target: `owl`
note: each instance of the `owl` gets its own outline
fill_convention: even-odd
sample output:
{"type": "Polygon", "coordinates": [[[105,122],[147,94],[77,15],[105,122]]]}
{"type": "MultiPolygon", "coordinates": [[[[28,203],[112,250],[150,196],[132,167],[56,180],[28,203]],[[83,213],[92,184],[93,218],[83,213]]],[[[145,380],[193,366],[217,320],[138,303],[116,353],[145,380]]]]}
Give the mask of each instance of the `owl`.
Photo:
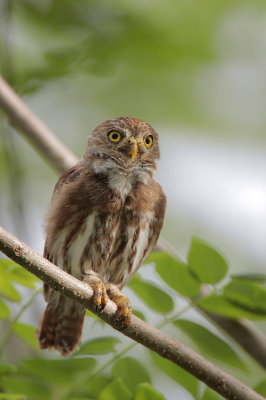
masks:
{"type": "MultiPolygon", "coordinates": [[[[122,117],[116,119],[108,120],[96,127],[89,138],[84,157],[74,166],[65,172],[56,183],[47,217],[46,238],[44,249],[44,257],[68,273],[90,285],[93,291],[93,301],[96,311],[100,314],[110,298],[117,306],[117,321],[123,328],[131,324],[131,309],[130,302],[120,291],[127,283],[156,244],[162,227],[166,204],[166,198],[160,186],[153,178],[160,154],[159,150],[158,135],[150,125],[136,118],[122,117]]],[[[40,348],[45,349],[54,348],[63,355],[67,355],[79,348],[85,312],[85,308],[79,303],[50,288],[45,283],[44,294],[47,305],[37,332],[40,348]]]]}

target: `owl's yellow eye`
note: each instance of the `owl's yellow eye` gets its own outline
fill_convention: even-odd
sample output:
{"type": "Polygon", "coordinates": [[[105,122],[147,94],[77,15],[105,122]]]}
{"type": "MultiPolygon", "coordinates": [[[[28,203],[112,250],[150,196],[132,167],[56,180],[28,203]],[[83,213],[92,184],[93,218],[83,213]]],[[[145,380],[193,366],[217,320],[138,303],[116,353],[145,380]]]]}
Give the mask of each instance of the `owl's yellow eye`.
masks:
{"type": "Polygon", "coordinates": [[[112,142],[116,142],[116,143],[120,141],[121,137],[121,135],[119,131],[113,130],[115,131],[111,131],[108,136],[110,141],[112,142]]]}
{"type": "Polygon", "coordinates": [[[147,148],[151,147],[153,143],[153,137],[150,135],[144,138],[144,142],[147,148]]]}

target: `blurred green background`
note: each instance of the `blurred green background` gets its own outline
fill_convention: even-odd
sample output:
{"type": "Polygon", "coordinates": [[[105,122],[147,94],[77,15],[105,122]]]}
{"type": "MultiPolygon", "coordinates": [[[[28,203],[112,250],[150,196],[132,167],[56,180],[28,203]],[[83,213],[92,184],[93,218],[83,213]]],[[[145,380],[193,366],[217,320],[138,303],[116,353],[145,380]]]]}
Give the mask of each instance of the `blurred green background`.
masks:
{"type": "MultiPolygon", "coordinates": [[[[160,133],[161,161],[159,167],[158,178],[168,196],[168,206],[163,235],[184,259],[192,236],[197,235],[221,250],[228,260],[232,272],[265,272],[266,250],[266,112],[266,2],[262,0],[148,0],[110,1],[72,0],[2,0],[0,4],[1,47],[0,52],[1,73],[28,105],[71,150],[80,157],[84,152],[88,135],[101,121],[121,116],[133,116],[147,121],[160,133]]],[[[0,220],[2,225],[41,253],[44,240],[44,219],[54,185],[59,176],[6,121],[4,115],[0,113],[0,220]]],[[[9,350],[10,359],[18,359],[21,355],[20,344],[9,350]]],[[[29,318],[36,326],[40,313],[38,307],[29,318]]],[[[172,391],[168,388],[168,399],[176,398],[172,391]]],[[[265,325],[261,322],[257,325],[265,331],[265,325]]],[[[191,399],[187,393],[181,399],[191,399]]],[[[25,348],[21,354],[28,354],[25,348]]]]}

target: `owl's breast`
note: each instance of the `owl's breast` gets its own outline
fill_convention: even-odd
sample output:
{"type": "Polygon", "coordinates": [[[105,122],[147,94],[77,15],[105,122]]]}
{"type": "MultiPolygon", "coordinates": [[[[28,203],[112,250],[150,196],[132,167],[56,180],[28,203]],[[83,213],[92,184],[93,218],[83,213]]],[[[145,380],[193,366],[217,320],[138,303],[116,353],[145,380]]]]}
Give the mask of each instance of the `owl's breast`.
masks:
{"type": "Polygon", "coordinates": [[[71,266],[72,272],[76,267],[81,276],[91,273],[93,273],[102,278],[105,269],[113,250],[114,243],[116,238],[119,225],[119,212],[110,213],[100,210],[98,210],[89,215],[86,222],[86,227],[83,232],[76,240],[71,247],[70,251],[71,255],[71,266]]]}
{"type": "Polygon", "coordinates": [[[120,186],[122,194],[115,195],[113,191],[94,207],[80,225],[80,219],[74,217],[64,230],[59,234],[54,245],[58,266],[80,279],[87,274],[94,274],[100,277],[105,283],[110,282],[117,285],[121,288],[137,270],[142,262],[148,255],[156,241],[155,217],[151,198],[147,197],[149,191],[145,190],[141,192],[131,190],[131,194],[127,195],[127,182],[120,186]],[[122,192],[125,196],[123,200],[122,192]]]}
{"type": "MultiPolygon", "coordinates": [[[[94,274],[100,277],[105,283],[110,282],[116,284],[121,288],[137,270],[143,260],[149,253],[154,244],[153,241],[153,222],[154,218],[152,213],[141,214],[123,209],[119,212],[111,214],[95,211],[88,217],[79,233],[68,248],[65,247],[65,253],[58,259],[60,267],[67,270],[73,275],[80,279],[87,274],[94,274]]],[[[61,241],[66,239],[61,238],[61,241]]]]}
{"type": "Polygon", "coordinates": [[[115,284],[120,288],[123,287],[140,266],[142,261],[147,257],[153,246],[153,233],[152,222],[154,217],[152,213],[142,214],[135,213],[134,217],[131,213],[122,212],[121,215],[112,250],[104,271],[103,280],[115,284]]]}

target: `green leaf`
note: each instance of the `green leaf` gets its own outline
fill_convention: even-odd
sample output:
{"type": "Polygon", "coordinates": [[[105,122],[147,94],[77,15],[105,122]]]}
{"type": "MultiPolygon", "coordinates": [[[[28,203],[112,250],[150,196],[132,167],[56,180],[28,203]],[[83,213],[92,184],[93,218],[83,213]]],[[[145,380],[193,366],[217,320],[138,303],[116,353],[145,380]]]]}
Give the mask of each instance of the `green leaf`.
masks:
{"type": "Polygon", "coordinates": [[[32,289],[35,289],[36,287],[35,283],[39,281],[39,280],[36,276],[32,274],[15,263],[9,269],[9,277],[11,281],[15,282],[32,289]]]}
{"type": "Polygon", "coordinates": [[[10,394],[4,393],[6,394],[0,393],[0,400],[26,400],[26,399],[25,395],[16,394],[12,394],[8,393],[10,394]]]}
{"type": "Polygon", "coordinates": [[[133,398],[133,400],[165,400],[165,398],[160,392],[155,389],[148,383],[142,383],[137,386],[135,394],[133,398]]]}
{"type": "Polygon", "coordinates": [[[4,301],[0,299],[0,319],[7,319],[9,318],[10,312],[8,307],[4,302],[4,301]]]}
{"type": "Polygon", "coordinates": [[[0,277],[1,275],[0,284],[0,294],[1,294],[7,298],[7,299],[15,302],[19,302],[21,299],[21,297],[17,290],[11,285],[8,279],[8,274],[7,274],[4,272],[3,274],[0,268],[0,277]]]}
{"type": "Polygon", "coordinates": [[[19,265],[12,260],[8,258],[0,258],[0,268],[1,272],[4,270],[8,270],[9,267],[15,264],[15,265],[19,265]]]}
{"type": "Polygon", "coordinates": [[[15,282],[32,289],[35,289],[35,283],[39,281],[39,279],[34,275],[29,272],[13,261],[8,259],[0,259],[0,270],[1,276],[5,275],[10,284],[10,282],[15,282]]]}
{"type": "Polygon", "coordinates": [[[85,354],[100,355],[107,354],[115,351],[115,346],[120,343],[121,343],[121,340],[115,337],[109,337],[105,336],[107,337],[102,337],[94,339],[92,339],[84,343],[80,349],[76,354],[77,355],[85,354]]]}
{"type": "Polygon", "coordinates": [[[136,386],[140,383],[145,382],[150,382],[150,376],[147,370],[144,365],[134,358],[129,357],[125,357],[117,361],[114,365],[112,369],[112,376],[117,379],[119,376],[130,391],[134,391],[136,386]]]}
{"type": "Polygon", "coordinates": [[[144,321],[146,321],[146,317],[145,316],[141,311],[134,309],[132,311],[133,314],[144,321]]]}
{"type": "Polygon", "coordinates": [[[65,385],[67,381],[68,383],[75,379],[79,376],[82,371],[88,373],[94,369],[96,365],[96,360],[92,358],[71,358],[55,360],[50,360],[35,358],[37,359],[25,360],[23,361],[22,366],[20,370],[21,374],[25,374],[35,376],[55,385],[65,385]]]}
{"type": "Polygon", "coordinates": [[[83,385],[81,392],[82,395],[83,393],[86,397],[97,398],[98,400],[98,397],[103,388],[107,386],[111,381],[110,377],[96,375],[91,379],[83,385]]]}
{"type": "Polygon", "coordinates": [[[86,310],[85,316],[93,319],[93,324],[98,324],[96,325],[104,326],[105,324],[105,322],[92,312],[88,310],[86,310]]]}
{"type": "Polygon", "coordinates": [[[172,288],[182,295],[191,298],[195,297],[199,292],[200,288],[200,284],[191,273],[188,267],[183,263],[177,260],[166,252],[153,252],[149,257],[147,261],[156,263],[156,271],[165,282],[172,288]]]}
{"type": "Polygon", "coordinates": [[[38,281],[38,279],[27,271],[11,260],[7,259],[0,259],[0,277],[1,275],[0,284],[0,293],[8,299],[12,301],[18,302],[22,299],[19,293],[15,288],[12,283],[15,282],[33,289],[35,288],[34,282],[38,281]]]}
{"type": "Polygon", "coordinates": [[[266,314],[266,289],[260,285],[256,283],[252,282],[237,280],[235,280],[230,283],[224,288],[224,296],[229,300],[237,304],[250,310],[255,311],[266,314]]]}
{"type": "Polygon", "coordinates": [[[85,315],[88,317],[96,319],[99,319],[94,313],[87,309],[85,315]]]}
{"type": "Polygon", "coordinates": [[[195,343],[197,348],[206,356],[213,358],[233,367],[247,371],[247,368],[245,364],[231,346],[230,346],[224,341],[215,335],[206,328],[198,324],[191,321],[182,319],[177,319],[173,324],[179,329],[183,332],[195,343]]]}
{"type": "Polygon", "coordinates": [[[0,364],[0,376],[3,375],[7,375],[15,373],[17,370],[17,366],[12,364],[0,364]]]}
{"type": "Polygon", "coordinates": [[[39,348],[35,335],[36,335],[36,328],[23,323],[17,322],[16,322],[12,324],[12,329],[15,334],[23,341],[35,349],[39,348]]]}
{"type": "Polygon", "coordinates": [[[225,276],[228,270],[228,266],[224,258],[215,250],[207,244],[198,238],[193,237],[189,252],[188,258],[188,262],[189,266],[193,272],[202,283],[216,284],[222,280],[225,276]]]}
{"type": "Polygon", "coordinates": [[[254,390],[263,396],[265,396],[266,398],[266,379],[263,380],[257,384],[254,388],[254,390]]]}
{"type": "Polygon", "coordinates": [[[231,275],[232,279],[239,279],[252,281],[265,282],[266,282],[266,274],[254,273],[251,274],[249,273],[245,274],[235,274],[231,275]]]}
{"type": "Polygon", "coordinates": [[[128,285],[148,306],[148,307],[157,312],[162,313],[167,313],[173,310],[174,304],[172,298],[166,293],[153,284],[149,282],[142,280],[141,275],[136,274],[128,285]]]}
{"type": "Polygon", "coordinates": [[[27,398],[37,400],[46,400],[52,398],[51,392],[48,388],[43,385],[39,384],[28,378],[24,377],[14,377],[8,376],[10,377],[4,377],[0,380],[4,391],[14,394],[20,394],[22,399],[26,399],[27,398]]]}
{"type": "Polygon", "coordinates": [[[196,396],[198,392],[198,384],[199,386],[198,380],[180,367],[174,364],[170,361],[166,359],[163,358],[156,353],[150,351],[152,358],[157,366],[166,373],[166,374],[180,385],[186,389],[192,396],[196,397],[196,396]]]}
{"type": "Polygon", "coordinates": [[[218,400],[223,399],[223,397],[219,395],[215,392],[207,387],[206,387],[203,394],[201,398],[201,400],[218,400]]]}
{"type": "Polygon", "coordinates": [[[123,383],[121,378],[117,378],[111,383],[102,390],[99,396],[99,400],[129,400],[133,397],[131,397],[131,393],[123,383]]]}
{"type": "Polygon", "coordinates": [[[221,295],[213,294],[210,295],[198,301],[197,304],[199,307],[209,312],[231,318],[236,319],[242,318],[246,318],[252,320],[265,320],[265,313],[259,313],[254,311],[252,312],[233,303],[221,295]]]}

